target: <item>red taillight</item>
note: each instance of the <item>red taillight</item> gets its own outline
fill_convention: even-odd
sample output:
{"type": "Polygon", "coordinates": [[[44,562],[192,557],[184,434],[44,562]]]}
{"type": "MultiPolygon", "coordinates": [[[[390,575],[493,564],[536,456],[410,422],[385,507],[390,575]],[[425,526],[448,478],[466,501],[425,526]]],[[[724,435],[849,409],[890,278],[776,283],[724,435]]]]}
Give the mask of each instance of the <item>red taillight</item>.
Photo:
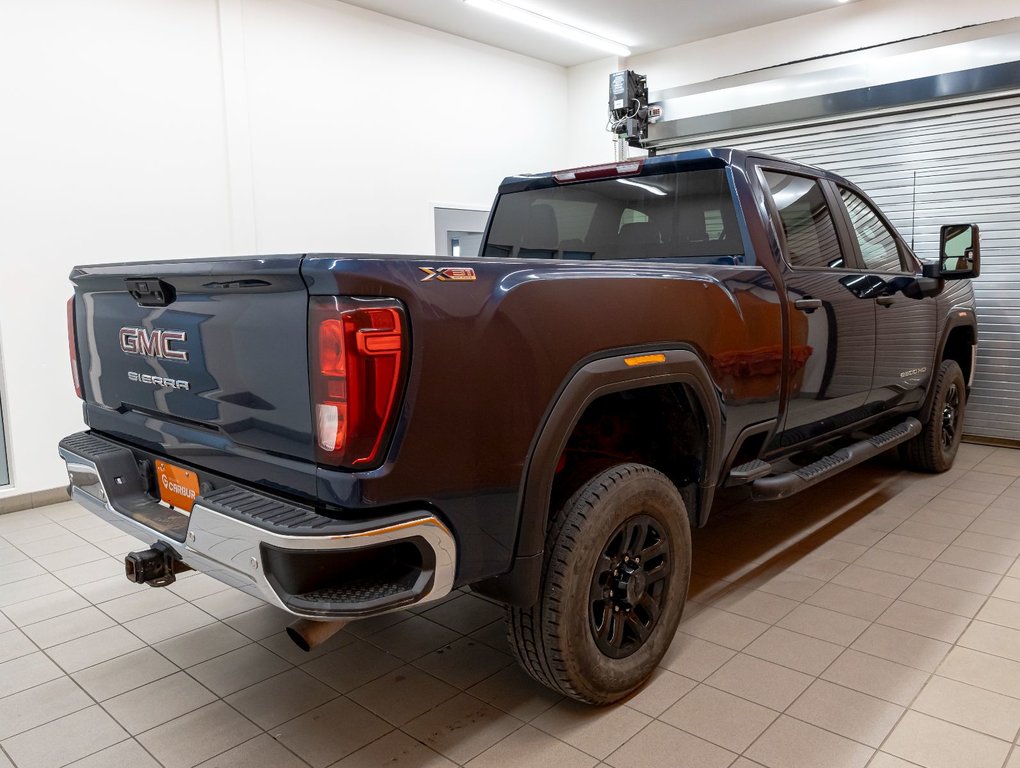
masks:
{"type": "Polygon", "coordinates": [[[554,180],[560,184],[564,184],[634,175],[640,173],[643,166],[643,158],[615,163],[577,168],[564,170],[553,173],[554,180]]]}
{"type": "Polygon", "coordinates": [[[340,466],[357,467],[371,465],[379,458],[395,414],[406,344],[406,324],[402,306],[396,300],[337,297],[311,297],[309,316],[309,338],[313,405],[318,457],[322,462],[340,466]]]}
{"type": "Polygon", "coordinates": [[[74,387],[76,394],[79,398],[83,399],[81,383],[81,374],[79,366],[75,332],[74,295],[67,300],[67,327],[70,363],[74,387]]]}

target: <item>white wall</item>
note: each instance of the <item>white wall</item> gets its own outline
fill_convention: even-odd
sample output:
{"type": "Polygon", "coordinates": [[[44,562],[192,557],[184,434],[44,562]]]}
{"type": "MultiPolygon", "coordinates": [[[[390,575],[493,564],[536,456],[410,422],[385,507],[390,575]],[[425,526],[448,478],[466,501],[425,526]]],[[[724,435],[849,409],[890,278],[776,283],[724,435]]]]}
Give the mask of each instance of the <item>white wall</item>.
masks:
{"type": "Polygon", "coordinates": [[[0,180],[0,350],[4,371],[2,392],[13,483],[0,497],[60,486],[66,482],[55,448],[60,437],[82,427],[80,405],[73,395],[67,361],[64,304],[71,291],[66,275],[75,263],[308,250],[432,252],[433,202],[489,205],[497,183],[507,174],[559,165],[566,146],[567,77],[565,69],[326,0],[35,0],[0,4],[0,180]]]}

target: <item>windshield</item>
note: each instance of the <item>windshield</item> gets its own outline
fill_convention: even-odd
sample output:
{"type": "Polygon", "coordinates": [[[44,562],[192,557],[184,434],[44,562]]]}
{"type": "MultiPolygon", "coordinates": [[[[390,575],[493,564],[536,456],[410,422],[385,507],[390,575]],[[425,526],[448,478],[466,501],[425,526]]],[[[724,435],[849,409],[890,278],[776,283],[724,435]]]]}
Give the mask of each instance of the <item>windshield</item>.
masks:
{"type": "Polygon", "coordinates": [[[627,178],[619,178],[503,194],[497,203],[483,256],[492,257],[599,260],[643,259],[730,264],[744,264],[744,250],[726,171],[720,168],[627,178]]]}

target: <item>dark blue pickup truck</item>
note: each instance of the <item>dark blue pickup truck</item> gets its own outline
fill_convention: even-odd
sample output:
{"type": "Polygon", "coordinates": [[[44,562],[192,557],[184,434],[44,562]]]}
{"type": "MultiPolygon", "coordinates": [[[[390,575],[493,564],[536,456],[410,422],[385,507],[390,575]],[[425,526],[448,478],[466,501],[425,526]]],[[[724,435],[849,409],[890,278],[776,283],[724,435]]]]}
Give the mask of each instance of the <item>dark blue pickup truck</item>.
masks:
{"type": "Polygon", "coordinates": [[[309,254],[75,267],[68,319],[72,366],[88,429],[60,441],[75,500],[150,546],[125,560],[129,579],[161,587],[183,569],[196,568],[294,614],[293,637],[307,649],[346,621],[440,598],[465,585],[507,604],[510,643],[530,675],[564,694],[596,704],[617,700],[642,684],[666,651],[683,611],[690,571],[691,527],[707,523],[716,487],[745,484],[757,499],[783,498],[895,445],[910,468],[937,473],[950,467],[958,448],[977,339],[971,278],[979,274],[979,237],[975,225],[945,225],[939,260],[923,265],[865,193],[835,174],[762,155],[719,148],[510,179],[501,185],[478,259],[361,254],[309,254]]]}

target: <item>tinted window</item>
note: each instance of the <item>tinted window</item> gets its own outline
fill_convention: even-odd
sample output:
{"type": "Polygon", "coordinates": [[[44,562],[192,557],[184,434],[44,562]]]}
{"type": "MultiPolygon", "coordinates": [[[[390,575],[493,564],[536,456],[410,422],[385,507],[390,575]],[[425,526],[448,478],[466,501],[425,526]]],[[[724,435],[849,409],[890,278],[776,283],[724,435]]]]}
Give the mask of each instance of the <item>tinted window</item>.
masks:
{"type": "Polygon", "coordinates": [[[810,178],[768,171],[764,174],[780,217],[786,240],[787,258],[793,266],[810,267],[844,267],[844,261],[833,220],[822,191],[817,182],[810,178]]]}
{"type": "Polygon", "coordinates": [[[904,271],[896,237],[868,204],[860,196],[849,190],[841,187],[840,193],[850,218],[859,246],[862,258],[868,270],[895,272],[904,271]]]}
{"type": "Polygon", "coordinates": [[[743,264],[743,245],[727,177],[723,168],[646,176],[603,180],[504,194],[497,202],[484,255],[521,258],[602,259],[652,259],[743,264]]]}

